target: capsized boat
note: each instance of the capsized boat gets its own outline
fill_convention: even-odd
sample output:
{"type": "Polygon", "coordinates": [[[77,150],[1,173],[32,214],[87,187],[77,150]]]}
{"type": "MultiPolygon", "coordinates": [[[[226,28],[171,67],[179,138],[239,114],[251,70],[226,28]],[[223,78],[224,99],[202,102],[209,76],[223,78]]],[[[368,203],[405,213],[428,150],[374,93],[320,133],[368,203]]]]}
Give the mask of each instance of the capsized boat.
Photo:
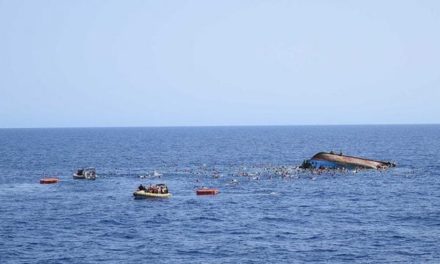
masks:
{"type": "Polygon", "coordinates": [[[393,163],[388,161],[381,161],[375,160],[359,157],[343,155],[342,153],[337,154],[332,152],[319,152],[310,159],[304,161],[300,168],[307,169],[384,169],[397,166],[393,163]]]}
{"type": "Polygon", "coordinates": [[[136,198],[134,199],[153,198],[167,198],[171,197],[171,193],[169,193],[168,187],[164,184],[150,185],[149,187],[145,187],[141,184],[138,188],[132,195],[136,198]]]}
{"type": "Polygon", "coordinates": [[[80,168],[73,174],[73,178],[76,179],[82,179],[95,180],[97,176],[96,173],[96,169],[94,168],[80,168]]]}

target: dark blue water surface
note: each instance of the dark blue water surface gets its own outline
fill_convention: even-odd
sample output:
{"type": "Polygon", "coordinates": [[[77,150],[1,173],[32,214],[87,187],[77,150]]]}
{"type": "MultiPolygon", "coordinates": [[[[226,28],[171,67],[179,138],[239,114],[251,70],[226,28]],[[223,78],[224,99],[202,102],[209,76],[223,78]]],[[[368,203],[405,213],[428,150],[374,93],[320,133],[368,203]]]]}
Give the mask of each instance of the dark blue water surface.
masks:
{"type": "Polygon", "coordinates": [[[440,125],[426,126],[339,126],[261,127],[162,128],[0,129],[0,263],[134,263],[138,261],[150,263],[286,263],[320,262],[339,263],[440,263],[440,125]],[[317,152],[330,150],[397,162],[398,167],[387,171],[370,171],[314,174],[297,171],[294,167],[317,152]],[[167,200],[133,200],[132,193],[138,184],[167,183],[174,197],[167,200]],[[96,166],[99,177],[96,181],[73,180],[71,176],[75,169],[84,166],[96,166]],[[221,194],[210,197],[197,197],[194,188],[205,185],[220,188],[221,194]],[[39,179],[44,175],[60,177],[61,182],[53,185],[39,185],[39,179]],[[139,178],[155,170],[164,174],[161,178],[139,178]]]}

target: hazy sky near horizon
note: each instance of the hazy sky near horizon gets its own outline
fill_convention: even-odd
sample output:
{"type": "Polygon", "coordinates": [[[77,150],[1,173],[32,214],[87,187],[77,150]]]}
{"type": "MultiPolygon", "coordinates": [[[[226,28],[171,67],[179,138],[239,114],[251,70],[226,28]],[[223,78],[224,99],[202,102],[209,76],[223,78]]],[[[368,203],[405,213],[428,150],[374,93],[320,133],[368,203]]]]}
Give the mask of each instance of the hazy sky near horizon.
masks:
{"type": "Polygon", "coordinates": [[[440,123],[440,1],[274,1],[148,1],[144,0],[118,1],[52,1],[0,0],[0,127],[149,126],[347,124],[440,123]]]}

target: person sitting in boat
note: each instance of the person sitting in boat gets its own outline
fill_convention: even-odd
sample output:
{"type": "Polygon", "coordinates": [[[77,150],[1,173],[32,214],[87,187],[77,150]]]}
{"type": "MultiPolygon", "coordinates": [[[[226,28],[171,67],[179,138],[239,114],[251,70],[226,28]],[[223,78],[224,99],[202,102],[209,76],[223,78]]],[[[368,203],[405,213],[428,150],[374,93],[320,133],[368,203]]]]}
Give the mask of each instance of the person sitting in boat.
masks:
{"type": "Polygon", "coordinates": [[[146,189],[141,183],[138,188],[138,190],[139,190],[142,191],[140,190],[146,191],[146,189]]]}
{"type": "Polygon", "coordinates": [[[158,189],[157,186],[153,186],[150,188],[150,192],[153,193],[158,193],[158,189]]]}

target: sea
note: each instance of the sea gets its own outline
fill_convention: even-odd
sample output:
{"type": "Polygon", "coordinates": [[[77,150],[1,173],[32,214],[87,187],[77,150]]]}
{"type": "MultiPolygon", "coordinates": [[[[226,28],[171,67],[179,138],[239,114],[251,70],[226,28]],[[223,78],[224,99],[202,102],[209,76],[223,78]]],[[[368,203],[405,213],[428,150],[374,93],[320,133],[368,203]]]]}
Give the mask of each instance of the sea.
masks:
{"type": "Polygon", "coordinates": [[[268,263],[440,263],[440,125],[358,125],[354,126],[299,126],[111,128],[0,129],[0,263],[268,263]],[[321,150],[395,162],[397,166],[389,170],[327,171],[321,173],[299,170],[297,166],[321,150]],[[173,196],[168,199],[134,199],[133,193],[140,184],[148,184],[166,183],[173,196]],[[71,175],[81,167],[96,167],[97,180],[74,180],[71,175]],[[221,192],[214,196],[197,196],[195,190],[202,187],[216,188],[221,192]],[[60,183],[47,185],[38,183],[42,177],[59,177],[60,183]]]}

